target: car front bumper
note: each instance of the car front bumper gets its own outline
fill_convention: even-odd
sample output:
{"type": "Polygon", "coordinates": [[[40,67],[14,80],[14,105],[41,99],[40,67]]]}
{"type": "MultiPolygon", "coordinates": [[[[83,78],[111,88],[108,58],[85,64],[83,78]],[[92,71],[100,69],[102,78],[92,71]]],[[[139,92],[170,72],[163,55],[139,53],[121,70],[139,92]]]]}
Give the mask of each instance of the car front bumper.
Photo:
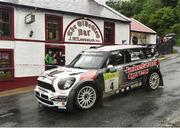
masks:
{"type": "Polygon", "coordinates": [[[67,109],[66,105],[67,107],[68,96],[66,95],[62,95],[58,94],[58,95],[54,93],[46,91],[42,91],[41,89],[37,88],[34,90],[35,96],[38,102],[48,107],[54,107],[60,109],[67,109]]]}

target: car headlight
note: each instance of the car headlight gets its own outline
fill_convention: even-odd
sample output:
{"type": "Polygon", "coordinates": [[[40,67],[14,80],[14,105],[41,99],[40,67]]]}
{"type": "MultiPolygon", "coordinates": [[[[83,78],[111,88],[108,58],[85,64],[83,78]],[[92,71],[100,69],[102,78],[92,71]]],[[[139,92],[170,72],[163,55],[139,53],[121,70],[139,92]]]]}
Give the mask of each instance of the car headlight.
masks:
{"type": "Polygon", "coordinates": [[[59,89],[63,90],[67,90],[68,89],[75,83],[76,79],[72,77],[73,78],[69,78],[61,80],[58,84],[59,89]]]}

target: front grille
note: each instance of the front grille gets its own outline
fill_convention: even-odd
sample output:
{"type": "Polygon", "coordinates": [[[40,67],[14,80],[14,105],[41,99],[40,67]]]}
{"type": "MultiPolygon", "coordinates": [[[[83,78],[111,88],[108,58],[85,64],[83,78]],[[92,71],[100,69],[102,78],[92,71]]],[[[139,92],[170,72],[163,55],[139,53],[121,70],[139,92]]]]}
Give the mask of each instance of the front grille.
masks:
{"type": "Polygon", "coordinates": [[[41,94],[41,97],[45,99],[48,99],[48,96],[41,94]]]}
{"type": "Polygon", "coordinates": [[[39,86],[45,89],[49,90],[53,92],[55,92],[55,90],[53,86],[53,85],[40,81],[38,81],[38,86],[39,86]]]}
{"type": "Polygon", "coordinates": [[[40,96],[40,93],[36,91],[36,95],[40,96]]]}
{"type": "Polygon", "coordinates": [[[37,95],[36,94],[36,98],[42,102],[47,104],[50,105],[54,105],[53,102],[43,99],[37,95]]]}

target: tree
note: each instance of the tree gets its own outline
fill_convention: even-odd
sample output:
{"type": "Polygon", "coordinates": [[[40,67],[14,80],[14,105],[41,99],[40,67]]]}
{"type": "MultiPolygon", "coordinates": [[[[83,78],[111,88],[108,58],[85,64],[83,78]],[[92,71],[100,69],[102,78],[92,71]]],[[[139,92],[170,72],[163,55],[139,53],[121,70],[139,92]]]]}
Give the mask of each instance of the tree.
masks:
{"type": "Polygon", "coordinates": [[[119,7],[119,12],[120,12],[128,17],[129,17],[133,16],[132,7],[130,2],[124,1],[121,3],[120,9],[119,7]]]}
{"type": "Polygon", "coordinates": [[[128,1],[120,1],[122,0],[116,1],[114,0],[110,0],[106,2],[107,5],[119,12],[127,16],[127,17],[131,17],[133,15],[132,12],[132,7],[130,2],[128,1]]]}
{"type": "Polygon", "coordinates": [[[176,6],[178,2],[178,0],[161,0],[162,5],[165,7],[169,6],[172,7],[176,7],[176,6]]]}
{"type": "Polygon", "coordinates": [[[151,15],[147,24],[152,28],[157,31],[159,35],[163,36],[164,35],[168,32],[170,31],[172,25],[173,26],[175,22],[175,20],[174,9],[173,9],[169,7],[166,7],[162,8],[158,10],[153,14],[151,15]]]}
{"type": "Polygon", "coordinates": [[[175,9],[175,12],[174,12],[176,15],[176,23],[180,23],[180,0],[179,0],[175,9]]]}
{"type": "Polygon", "coordinates": [[[150,16],[154,14],[156,10],[160,9],[162,5],[161,4],[161,0],[148,0],[144,2],[142,6],[143,6],[143,10],[141,12],[134,16],[133,17],[138,20],[144,24],[148,25],[149,20],[150,16]]]}
{"type": "Polygon", "coordinates": [[[179,31],[176,31],[179,29],[180,19],[180,0],[131,0],[131,2],[123,2],[120,0],[110,0],[107,2],[109,6],[113,8],[119,12],[129,17],[133,17],[134,18],[151,28],[155,30],[161,36],[163,36],[169,32],[174,32],[179,33],[179,31]]]}
{"type": "Polygon", "coordinates": [[[133,15],[132,16],[139,14],[143,9],[143,6],[145,2],[144,0],[131,0],[132,12],[133,15]]]}

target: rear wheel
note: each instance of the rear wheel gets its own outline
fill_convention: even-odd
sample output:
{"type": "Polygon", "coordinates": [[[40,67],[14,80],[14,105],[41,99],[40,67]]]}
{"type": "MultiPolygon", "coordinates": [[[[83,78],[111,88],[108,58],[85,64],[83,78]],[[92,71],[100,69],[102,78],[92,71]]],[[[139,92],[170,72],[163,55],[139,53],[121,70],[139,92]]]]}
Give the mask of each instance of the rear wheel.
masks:
{"type": "Polygon", "coordinates": [[[148,85],[148,89],[152,90],[156,90],[160,84],[160,76],[158,72],[154,72],[150,74],[148,78],[148,84],[147,82],[148,85]]]}
{"type": "Polygon", "coordinates": [[[96,89],[92,86],[88,86],[90,85],[86,86],[83,86],[79,89],[78,90],[76,96],[76,104],[78,108],[86,110],[87,109],[88,109],[92,108],[95,104],[97,100],[97,93],[96,89]]]}

